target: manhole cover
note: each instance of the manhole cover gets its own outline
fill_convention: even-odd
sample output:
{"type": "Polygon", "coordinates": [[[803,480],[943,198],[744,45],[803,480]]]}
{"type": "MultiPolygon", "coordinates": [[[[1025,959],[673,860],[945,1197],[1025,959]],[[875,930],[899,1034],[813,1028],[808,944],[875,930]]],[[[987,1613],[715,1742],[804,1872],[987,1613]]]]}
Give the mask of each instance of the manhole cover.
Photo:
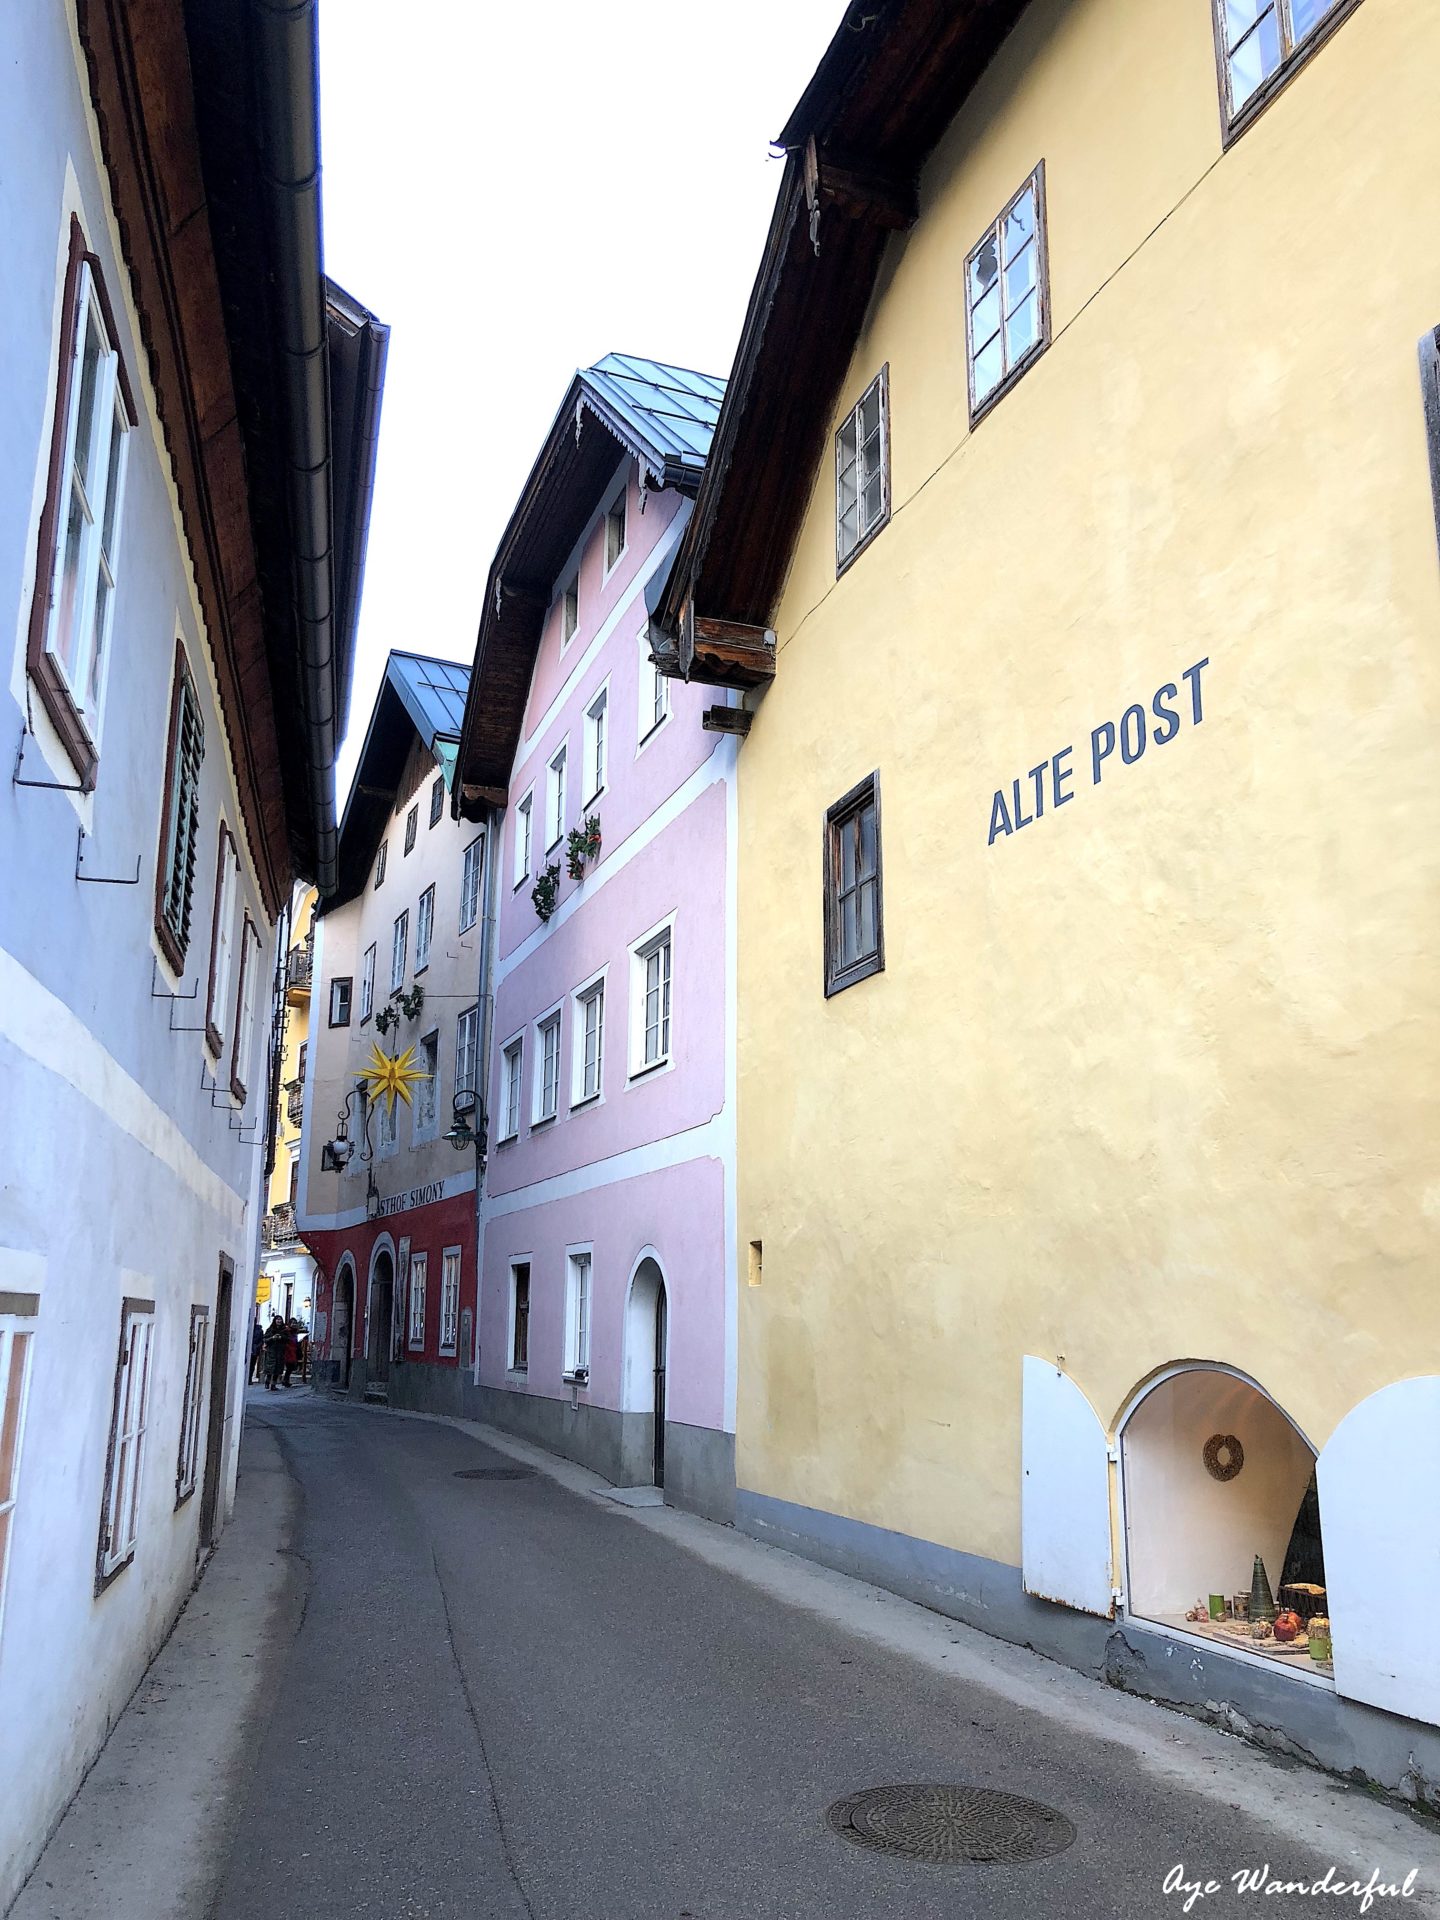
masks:
{"type": "Polygon", "coordinates": [[[967,1862],[1029,1862],[1053,1856],[1071,1847],[1077,1830],[1062,1813],[1025,1798],[988,1789],[953,1785],[905,1784],[871,1788],[846,1796],[827,1809],[829,1827],[848,1841],[884,1853],[945,1865],[967,1862]]]}
{"type": "Polygon", "coordinates": [[[501,1467],[499,1468],[475,1468],[456,1471],[454,1477],[466,1480],[517,1480],[533,1476],[534,1470],[521,1467],[501,1467]]]}

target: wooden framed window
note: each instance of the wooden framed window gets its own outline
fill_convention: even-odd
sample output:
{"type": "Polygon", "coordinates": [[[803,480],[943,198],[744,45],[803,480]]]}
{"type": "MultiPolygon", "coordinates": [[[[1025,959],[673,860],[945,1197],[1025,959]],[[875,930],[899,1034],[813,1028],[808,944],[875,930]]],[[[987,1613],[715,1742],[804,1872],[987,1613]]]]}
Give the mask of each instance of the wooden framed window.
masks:
{"type": "Polygon", "coordinates": [[[533,846],[533,793],[528,793],[517,803],[513,849],[513,885],[517,890],[530,878],[533,846]]]}
{"type": "Polygon", "coordinates": [[[565,828],[568,748],[563,744],[549,762],[547,776],[547,853],[554,851],[563,837],[565,828]]]}
{"type": "Polygon", "coordinates": [[[1223,132],[1226,143],[1242,132],[1359,4],[1359,0],[1212,0],[1212,8],[1223,132]]]}
{"type": "Polygon", "coordinates": [[[419,973],[428,967],[433,931],[435,899],[435,887],[433,883],[422,892],[419,899],[417,913],[415,955],[415,973],[419,973]]]}
{"type": "Polygon", "coordinates": [[[424,1251],[411,1253],[409,1272],[409,1320],[408,1343],[411,1350],[423,1350],[425,1338],[425,1298],[428,1273],[428,1254],[424,1251]]]}
{"type": "Polygon", "coordinates": [[[360,1021],[362,1025],[370,1020],[373,1011],[377,948],[374,943],[365,950],[362,961],[360,1001],[360,1021]]]}
{"type": "Polygon", "coordinates": [[[632,1078],[668,1063],[671,1049],[672,926],[667,924],[645,938],[632,950],[631,1071],[632,1078]]]}
{"type": "Polygon", "coordinates": [[[572,1105],[577,1106],[598,1098],[601,1091],[603,1066],[604,984],[603,977],[580,989],[575,996],[572,1048],[573,1064],[572,1105]]]}
{"type": "Polygon", "coordinates": [[[182,643],[177,640],[168,726],[159,857],[157,861],[154,928],[165,958],[177,974],[183,973],[188,949],[198,848],[200,771],[205,752],[204,729],[198,699],[182,643]]]}
{"type": "Polygon", "coordinates": [[[439,775],[434,779],[431,789],[428,827],[432,830],[439,823],[443,810],[445,788],[444,775],[439,775]]]}
{"type": "Polygon", "coordinates": [[[613,570],[626,550],[627,538],[627,494],[623,489],[606,514],[605,527],[605,571],[607,575],[613,570]]]}
{"type": "Polygon", "coordinates": [[[836,560],[838,577],[888,521],[890,510],[890,440],[887,363],[836,432],[835,443],[836,481],[836,560]]]}
{"type": "Polygon", "coordinates": [[[465,848],[462,863],[459,930],[463,934],[474,926],[478,917],[478,908],[485,838],[483,834],[478,836],[465,848]]]}
{"type": "Polygon", "coordinates": [[[212,921],[211,955],[207,996],[206,1025],[207,1044],[218,1061],[224,1046],[224,1022],[227,1016],[233,957],[235,910],[238,873],[238,855],[234,838],[222,819],[219,829],[212,921]]]}
{"type": "Polygon", "coordinates": [[[251,916],[246,912],[243,919],[233,1047],[230,1074],[230,1089],[233,1097],[242,1104],[246,1100],[255,1022],[255,1009],[259,983],[260,937],[251,916]]]}
{"type": "Polygon", "coordinates": [[[519,1036],[504,1047],[502,1054],[501,1079],[501,1140],[513,1139],[518,1136],[521,1107],[523,1066],[523,1036],[519,1036]]]}
{"type": "Polygon", "coordinates": [[[194,1305],[191,1310],[189,1342],[177,1463],[175,1504],[177,1508],[194,1493],[198,1475],[201,1424],[209,1334],[209,1308],[205,1305],[194,1305]]]}
{"type": "Polygon", "coordinates": [[[528,1368],[528,1329],[530,1305],[530,1262],[512,1262],[510,1273],[510,1343],[509,1366],[512,1372],[525,1372],[528,1368]]]}
{"type": "Polygon", "coordinates": [[[403,855],[408,856],[413,850],[417,841],[419,808],[417,801],[407,812],[404,834],[403,855]]]}
{"type": "Polygon", "coordinates": [[[574,1249],[567,1254],[566,1336],[565,1375],[570,1378],[587,1379],[589,1368],[589,1341],[591,1310],[591,1283],[592,1253],[590,1249],[574,1249]]]}
{"type": "Polygon", "coordinates": [[[456,1111],[469,1111],[473,1108],[477,1092],[478,1072],[479,1005],[464,1010],[458,1015],[456,1033],[455,1083],[456,1111]],[[469,1096],[469,1104],[461,1105],[465,1095],[469,1096]]]}
{"type": "Polygon", "coordinates": [[[823,861],[823,907],[825,954],[825,992],[827,997],[884,969],[879,776],[877,772],[862,781],[827,811],[824,824],[823,861]]]}
{"type": "Polygon", "coordinates": [[[403,986],[407,968],[407,957],[409,920],[408,909],[401,912],[394,922],[392,937],[392,960],[390,980],[391,992],[397,991],[403,986]]]}
{"type": "Polygon", "coordinates": [[[970,253],[965,264],[965,312],[970,419],[971,428],[1003,397],[1047,346],[1051,335],[1043,160],[970,253]]]}
{"type": "MultiPolygon", "coordinates": [[[[34,1320],[32,1311],[0,1314],[0,1622],[3,1622],[9,1551],[18,1500],[22,1442],[24,1438],[34,1320]]],[[[26,1309],[38,1305],[38,1297],[28,1295],[9,1301],[26,1309]]]]}
{"type": "Polygon", "coordinates": [[[537,1068],[534,1078],[534,1106],[532,1125],[555,1119],[557,1113],[561,1038],[561,1013],[557,1010],[536,1024],[537,1068]]]}
{"type": "Polygon", "coordinates": [[[561,611],[561,641],[562,649],[567,646],[578,630],[578,574],[563,591],[561,611]]]}
{"type": "Polygon", "coordinates": [[[27,670],[86,791],[94,787],[115,595],[129,436],[138,416],[98,258],[87,250],[80,223],[72,217],[61,323],[58,384],[27,645],[27,670]]]}
{"type": "Polygon", "coordinates": [[[462,1250],[459,1246],[443,1249],[442,1256],[441,1291],[439,1306],[438,1348],[442,1355],[452,1356],[456,1353],[457,1341],[462,1250]]]}
{"type": "Polygon", "coordinates": [[[353,976],[342,976],[332,979],[330,986],[329,1025],[333,1027],[348,1027],[351,1023],[353,976]]]}
{"type": "Polygon", "coordinates": [[[381,841],[377,854],[373,886],[377,891],[383,883],[386,871],[388,850],[388,841],[381,841]]]}
{"type": "Polygon", "coordinates": [[[584,786],[587,791],[587,805],[599,798],[605,787],[607,766],[607,722],[608,688],[602,688],[586,709],[584,728],[584,786]]]}
{"type": "Polygon", "coordinates": [[[96,1588],[98,1592],[133,1560],[137,1542],[153,1346],[155,1310],[153,1301],[126,1298],[122,1305],[121,1337],[116,1370],[97,1563],[96,1588]]]}

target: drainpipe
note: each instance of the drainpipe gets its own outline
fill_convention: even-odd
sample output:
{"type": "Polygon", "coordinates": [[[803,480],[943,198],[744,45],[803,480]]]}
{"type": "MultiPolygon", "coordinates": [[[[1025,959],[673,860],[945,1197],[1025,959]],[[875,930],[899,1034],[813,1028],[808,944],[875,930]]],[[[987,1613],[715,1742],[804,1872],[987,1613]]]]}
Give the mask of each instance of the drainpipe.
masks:
{"type": "Polygon", "coordinates": [[[334,767],[337,743],[330,417],[326,318],[321,235],[317,20],[315,0],[250,0],[249,11],[258,66],[256,130],[270,231],[279,261],[274,287],[274,318],[282,354],[287,497],[294,555],[294,608],[301,644],[301,694],[306,723],[307,778],[316,838],[316,882],[322,895],[334,893],[338,880],[334,767]]]}

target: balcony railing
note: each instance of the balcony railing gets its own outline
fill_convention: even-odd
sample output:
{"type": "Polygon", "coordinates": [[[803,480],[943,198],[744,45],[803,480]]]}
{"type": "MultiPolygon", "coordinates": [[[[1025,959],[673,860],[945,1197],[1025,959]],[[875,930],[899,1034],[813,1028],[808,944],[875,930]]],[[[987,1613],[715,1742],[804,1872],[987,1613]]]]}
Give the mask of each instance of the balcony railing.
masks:
{"type": "Polygon", "coordinates": [[[313,940],[307,937],[305,941],[290,948],[287,956],[286,975],[287,990],[296,993],[309,992],[313,967],[313,940]]]}
{"type": "Polygon", "coordinates": [[[276,1204],[264,1218],[262,1226],[262,1238],[267,1250],[294,1244],[299,1238],[293,1206],[287,1202],[276,1204]]]}
{"type": "Polygon", "coordinates": [[[297,1080],[286,1084],[285,1092],[286,1098],[285,1110],[287,1120],[290,1126],[298,1128],[302,1125],[303,1083],[297,1080]]]}

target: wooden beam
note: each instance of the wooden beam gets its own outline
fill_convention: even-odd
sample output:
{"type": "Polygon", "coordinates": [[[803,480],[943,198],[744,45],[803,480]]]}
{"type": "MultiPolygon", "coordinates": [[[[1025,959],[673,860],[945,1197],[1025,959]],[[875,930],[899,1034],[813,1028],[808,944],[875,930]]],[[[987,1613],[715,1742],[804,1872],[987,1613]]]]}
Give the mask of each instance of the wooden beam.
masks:
{"type": "Polygon", "coordinates": [[[831,207],[841,214],[887,230],[907,230],[919,216],[916,181],[890,177],[862,167],[845,164],[839,156],[820,156],[813,133],[806,142],[804,161],[805,192],[811,219],[811,237],[818,253],[819,218],[822,208],[831,207]]]}
{"type": "Polygon", "coordinates": [[[749,732],[753,717],[750,711],[743,708],[726,706],[714,706],[704,710],[702,714],[702,728],[709,731],[744,736],[749,732]]]}
{"type": "Polygon", "coordinates": [[[773,680],[775,669],[775,633],[770,629],[695,614],[693,601],[687,600],[682,611],[677,651],[680,674],[686,681],[727,686],[752,687],[773,680]]]}

